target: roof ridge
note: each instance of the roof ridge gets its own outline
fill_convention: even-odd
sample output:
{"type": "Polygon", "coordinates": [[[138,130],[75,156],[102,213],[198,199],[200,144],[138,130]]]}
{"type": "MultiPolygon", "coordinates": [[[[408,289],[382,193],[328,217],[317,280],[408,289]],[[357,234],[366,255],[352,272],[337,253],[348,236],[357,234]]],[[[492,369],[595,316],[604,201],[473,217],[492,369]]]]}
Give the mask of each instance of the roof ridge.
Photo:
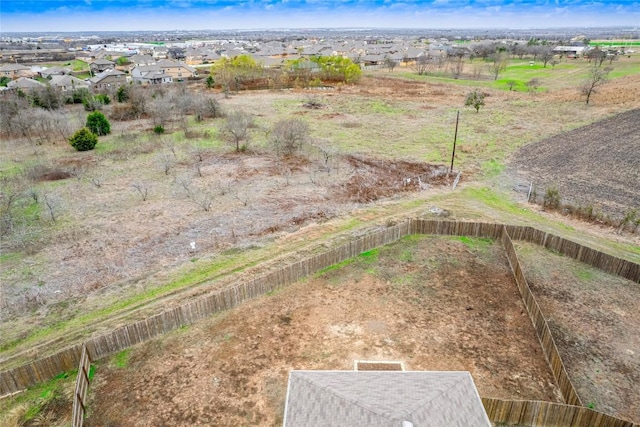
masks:
{"type": "MultiPolygon", "coordinates": [[[[333,390],[326,386],[322,386],[314,381],[312,381],[304,376],[299,376],[298,378],[306,382],[306,383],[314,385],[316,387],[326,391],[340,398],[365,410],[365,411],[373,413],[392,422],[393,418],[386,415],[378,412],[362,405],[356,400],[350,399],[346,396],[333,390]]],[[[346,372],[358,372],[356,371],[343,371],[346,372]]]]}
{"type": "Polygon", "coordinates": [[[458,385],[466,379],[464,378],[460,378],[455,380],[455,383],[452,384],[444,390],[438,393],[429,399],[425,399],[421,405],[417,406],[411,410],[404,413],[403,415],[404,415],[403,419],[406,419],[406,416],[415,412],[419,409],[425,407],[428,403],[432,402],[443,395],[448,391],[458,385]]]}

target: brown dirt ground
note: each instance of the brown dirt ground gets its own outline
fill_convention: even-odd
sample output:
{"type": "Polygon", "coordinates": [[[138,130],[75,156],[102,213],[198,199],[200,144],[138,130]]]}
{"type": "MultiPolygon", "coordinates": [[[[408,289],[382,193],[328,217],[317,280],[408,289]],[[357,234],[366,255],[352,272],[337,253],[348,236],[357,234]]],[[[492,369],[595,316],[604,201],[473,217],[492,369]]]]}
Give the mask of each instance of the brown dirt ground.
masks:
{"type": "Polygon", "coordinates": [[[579,206],[591,205],[598,210],[615,217],[622,217],[627,210],[640,207],[640,195],[633,183],[640,183],[640,109],[628,111],[581,128],[524,146],[513,155],[511,161],[511,170],[522,180],[533,181],[541,201],[546,189],[554,187],[558,189],[563,203],[567,202],[579,206]]]}
{"type": "Polygon", "coordinates": [[[131,350],[127,368],[118,368],[113,361],[100,363],[91,390],[91,413],[86,426],[141,426],[280,425],[282,420],[288,372],[292,369],[327,369],[352,370],[354,360],[403,360],[407,370],[467,370],[471,372],[481,395],[504,398],[560,401],[558,392],[516,288],[500,244],[484,241],[423,237],[407,239],[381,249],[378,256],[360,256],[352,263],[254,300],[234,310],[131,350]]]}
{"type": "Polygon", "coordinates": [[[596,410],[639,423],[640,417],[640,333],[638,285],[628,280],[609,275],[571,259],[563,257],[533,245],[517,242],[517,250],[530,285],[548,321],[557,345],[571,379],[585,405],[592,405],[596,410]]]}

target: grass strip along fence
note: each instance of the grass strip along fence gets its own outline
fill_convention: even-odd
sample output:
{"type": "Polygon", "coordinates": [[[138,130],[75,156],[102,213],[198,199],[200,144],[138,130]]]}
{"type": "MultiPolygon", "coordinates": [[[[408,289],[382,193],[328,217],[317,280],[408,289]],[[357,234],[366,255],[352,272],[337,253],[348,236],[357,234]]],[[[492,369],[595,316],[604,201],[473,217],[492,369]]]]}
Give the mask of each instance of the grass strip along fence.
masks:
{"type": "MultiPolygon", "coordinates": [[[[397,241],[401,238],[411,234],[449,235],[501,239],[507,253],[513,273],[546,356],[566,402],[571,405],[580,405],[580,400],[567,375],[546,322],[525,280],[511,239],[523,240],[543,246],[609,273],[640,283],[640,265],[627,260],[615,257],[532,227],[473,222],[412,219],[371,233],[338,247],[302,260],[256,278],[196,299],[190,302],[88,340],[84,343],[69,347],[54,354],[10,370],[0,372],[0,396],[16,392],[49,379],[63,372],[76,368],[80,362],[85,347],[91,360],[100,360],[132,346],[171,331],[209,317],[218,312],[236,307],[243,302],[300,280],[316,272],[365,252],[397,241]]],[[[608,426],[611,424],[590,424],[594,426],[608,426]]]]}

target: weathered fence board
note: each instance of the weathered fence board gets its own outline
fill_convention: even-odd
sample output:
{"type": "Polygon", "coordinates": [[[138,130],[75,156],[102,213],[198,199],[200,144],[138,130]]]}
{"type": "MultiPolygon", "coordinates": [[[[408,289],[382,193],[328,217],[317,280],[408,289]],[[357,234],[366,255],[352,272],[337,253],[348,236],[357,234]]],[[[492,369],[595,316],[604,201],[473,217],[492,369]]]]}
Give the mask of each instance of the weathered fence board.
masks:
{"type": "Polygon", "coordinates": [[[72,417],[72,427],[82,427],[86,411],[86,400],[89,384],[89,379],[91,360],[86,346],[82,346],[81,354],[79,363],[73,400],[72,417]]]}
{"type": "Polygon", "coordinates": [[[490,421],[511,425],[517,425],[549,427],[638,427],[638,425],[626,420],[619,419],[596,411],[587,407],[540,401],[520,401],[496,399],[483,397],[482,401],[490,421]]]}
{"type": "Polygon", "coordinates": [[[530,288],[522,270],[521,266],[514,247],[506,227],[504,227],[504,231],[502,235],[502,243],[519,291],[527,311],[532,322],[537,336],[539,340],[544,354],[555,378],[558,386],[566,403],[572,405],[583,405],[574,387],[569,378],[561,358],[547,322],[530,288]]]}

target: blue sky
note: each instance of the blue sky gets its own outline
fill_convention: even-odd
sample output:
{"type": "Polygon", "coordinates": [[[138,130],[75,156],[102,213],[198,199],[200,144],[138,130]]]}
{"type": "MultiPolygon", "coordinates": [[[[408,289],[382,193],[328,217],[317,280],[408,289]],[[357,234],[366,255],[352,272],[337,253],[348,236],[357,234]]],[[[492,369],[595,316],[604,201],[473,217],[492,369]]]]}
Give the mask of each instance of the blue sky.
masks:
{"type": "Polygon", "coordinates": [[[585,0],[407,0],[401,1],[379,0],[249,0],[243,1],[209,0],[0,0],[0,32],[26,31],[149,30],[253,29],[274,28],[316,28],[320,27],[353,28],[527,28],[611,26],[617,25],[640,26],[640,0],[599,1],[585,0]]]}

